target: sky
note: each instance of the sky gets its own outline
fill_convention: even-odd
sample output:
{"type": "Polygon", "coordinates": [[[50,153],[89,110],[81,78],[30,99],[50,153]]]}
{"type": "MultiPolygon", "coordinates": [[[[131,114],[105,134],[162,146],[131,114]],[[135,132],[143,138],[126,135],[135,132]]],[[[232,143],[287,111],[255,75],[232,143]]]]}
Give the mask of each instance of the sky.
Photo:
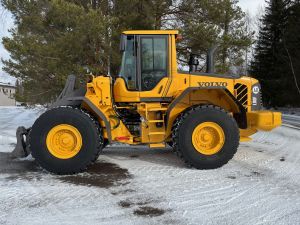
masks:
{"type": "MultiPolygon", "coordinates": [[[[13,20],[9,12],[4,10],[0,3],[0,58],[7,59],[9,58],[9,54],[5,49],[2,44],[2,38],[6,36],[9,36],[9,34],[8,30],[12,27],[13,27],[13,20]]],[[[10,76],[9,76],[2,71],[2,64],[0,60],[0,82],[9,83],[14,83],[16,79],[10,76]]]]}
{"type": "Polygon", "coordinates": [[[256,14],[266,6],[265,0],[240,0],[238,4],[246,13],[248,11],[251,15],[252,16],[258,15],[256,14]]]}
{"type": "MultiPolygon", "coordinates": [[[[260,11],[264,9],[265,4],[265,0],[240,0],[238,4],[243,10],[243,11],[247,12],[253,17],[259,13],[260,11]]],[[[13,20],[10,14],[2,8],[1,3],[0,6],[0,40],[4,37],[9,35],[8,29],[12,28],[13,26],[13,20]]],[[[0,61],[0,82],[9,82],[14,83],[15,79],[9,76],[2,71],[2,65],[0,61]]],[[[0,58],[7,59],[9,58],[9,54],[4,48],[1,42],[0,44],[0,58]]]]}

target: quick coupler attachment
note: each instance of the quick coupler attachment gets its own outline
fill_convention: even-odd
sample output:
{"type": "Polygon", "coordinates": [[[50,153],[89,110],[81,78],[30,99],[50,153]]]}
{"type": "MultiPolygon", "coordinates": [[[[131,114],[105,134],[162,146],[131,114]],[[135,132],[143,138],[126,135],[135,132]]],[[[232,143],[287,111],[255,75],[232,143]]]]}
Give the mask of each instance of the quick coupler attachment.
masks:
{"type": "Polygon", "coordinates": [[[29,133],[31,129],[32,128],[26,128],[22,126],[17,128],[16,133],[17,143],[14,150],[12,152],[12,156],[16,158],[18,158],[27,157],[30,153],[30,151],[28,147],[28,141],[29,133]]]}

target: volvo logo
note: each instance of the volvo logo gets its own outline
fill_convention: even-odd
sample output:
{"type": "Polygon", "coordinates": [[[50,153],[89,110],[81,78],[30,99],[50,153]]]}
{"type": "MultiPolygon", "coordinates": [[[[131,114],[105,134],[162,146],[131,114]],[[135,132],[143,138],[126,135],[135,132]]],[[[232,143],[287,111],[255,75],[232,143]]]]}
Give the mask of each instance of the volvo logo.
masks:
{"type": "Polygon", "coordinates": [[[228,85],[228,83],[226,82],[198,82],[199,86],[202,87],[227,87],[228,85]]]}

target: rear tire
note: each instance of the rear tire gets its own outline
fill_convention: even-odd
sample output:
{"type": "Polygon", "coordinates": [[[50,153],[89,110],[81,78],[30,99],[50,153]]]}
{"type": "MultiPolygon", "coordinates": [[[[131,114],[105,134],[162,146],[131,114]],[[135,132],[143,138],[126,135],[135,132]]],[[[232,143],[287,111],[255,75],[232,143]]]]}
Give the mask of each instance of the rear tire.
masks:
{"type": "MultiPolygon", "coordinates": [[[[198,106],[191,108],[180,115],[173,125],[172,132],[173,147],[178,156],[187,164],[198,169],[214,169],[222,166],[232,159],[239,145],[239,129],[234,118],[219,107],[211,105],[204,105],[202,106],[198,106]],[[213,124],[216,128],[216,133],[212,132],[214,138],[206,139],[209,140],[218,140],[211,143],[215,143],[216,148],[211,148],[211,154],[207,154],[205,151],[205,147],[201,147],[199,134],[195,139],[194,134],[198,127],[204,124],[213,124]],[[218,138],[218,130],[220,134],[222,138],[218,138]]],[[[211,127],[207,129],[210,132],[211,127]]],[[[210,146],[210,143],[206,146],[210,146]]]]}
{"type": "Polygon", "coordinates": [[[59,107],[47,111],[36,120],[31,130],[29,144],[32,154],[40,166],[49,171],[58,174],[72,174],[84,171],[90,165],[95,161],[96,161],[103,147],[103,139],[102,130],[98,122],[87,113],[80,109],[69,107],[59,107]],[[48,139],[48,135],[54,127],[56,127],[63,124],[75,128],[79,133],[81,144],[77,154],[71,157],[64,159],[59,157],[49,150],[47,141],[48,139]]]}

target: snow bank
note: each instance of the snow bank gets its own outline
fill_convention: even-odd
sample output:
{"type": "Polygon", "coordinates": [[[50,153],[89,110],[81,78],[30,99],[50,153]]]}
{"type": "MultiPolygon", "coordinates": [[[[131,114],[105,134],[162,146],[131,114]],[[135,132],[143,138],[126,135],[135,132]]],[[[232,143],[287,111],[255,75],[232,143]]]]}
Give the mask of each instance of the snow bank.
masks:
{"type": "Polygon", "coordinates": [[[33,124],[36,119],[45,109],[41,107],[28,109],[24,107],[19,107],[14,106],[10,107],[0,107],[0,143],[1,149],[0,147],[0,152],[11,152],[14,147],[16,143],[16,131],[17,127],[22,126],[29,127],[33,124]]]}

